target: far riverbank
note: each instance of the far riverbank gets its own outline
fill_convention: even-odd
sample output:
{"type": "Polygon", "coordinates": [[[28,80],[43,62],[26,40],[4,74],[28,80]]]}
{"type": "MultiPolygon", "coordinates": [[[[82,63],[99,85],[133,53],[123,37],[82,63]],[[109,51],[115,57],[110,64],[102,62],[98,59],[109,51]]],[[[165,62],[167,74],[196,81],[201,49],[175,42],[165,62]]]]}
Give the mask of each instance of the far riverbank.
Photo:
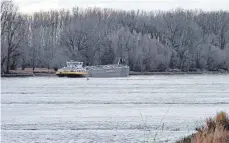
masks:
{"type": "MultiPolygon", "coordinates": [[[[178,75],[195,74],[228,74],[229,72],[225,71],[226,72],[215,71],[193,72],[138,72],[130,71],[130,76],[133,75],[133,76],[136,75],[178,75]]],[[[56,76],[55,73],[56,72],[51,71],[53,72],[33,72],[35,73],[31,72],[14,72],[16,71],[12,72],[8,74],[1,74],[1,77],[25,77],[42,76],[56,76]]]]}

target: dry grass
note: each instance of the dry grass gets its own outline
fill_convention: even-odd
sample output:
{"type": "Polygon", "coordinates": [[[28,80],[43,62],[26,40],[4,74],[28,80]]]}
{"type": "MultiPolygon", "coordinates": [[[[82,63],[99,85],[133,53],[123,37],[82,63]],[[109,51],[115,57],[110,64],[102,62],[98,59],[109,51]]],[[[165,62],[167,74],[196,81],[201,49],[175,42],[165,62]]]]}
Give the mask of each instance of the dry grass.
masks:
{"type": "Polygon", "coordinates": [[[229,124],[229,120],[228,115],[224,112],[219,112],[221,113],[217,113],[217,115],[213,118],[208,118],[206,121],[206,125],[196,129],[197,131],[198,132],[181,140],[176,143],[229,143],[229,132],[228,128],[229,124]]]}
{"type": "MultiPolygon", "coordinates": [[[[33,73],[33,69],[31,68],[26,68],[23,70],[20,68],[15,69],[17,70],[10,70],[10,73],[25,73],[23,74],[29,73],[33,73]]],[[[35,68],[34,73],[55,73],[54,69],[40,68],[35,68]]]]}

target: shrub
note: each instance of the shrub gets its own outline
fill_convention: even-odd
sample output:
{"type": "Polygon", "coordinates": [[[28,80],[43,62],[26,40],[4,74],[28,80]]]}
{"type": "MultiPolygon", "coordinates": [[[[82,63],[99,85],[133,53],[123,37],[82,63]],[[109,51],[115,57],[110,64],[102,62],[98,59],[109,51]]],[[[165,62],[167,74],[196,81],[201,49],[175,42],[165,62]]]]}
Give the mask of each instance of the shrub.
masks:
{"type": "Polygon", "coordinates": [[[196,133],[181,140],[176,143],[228,143],[229,141],[229,120],[228,115],[224,112],[220,112],[214,117],[216,118],[210,118],[206,119],[206,127],[202,126],[198,128],[196,128],[197,133],[196,133]]]}
{"type": "Polygon", "coordinates": [[[221,125],[224,125],[229,123],[229,120],[227,114],[225,112],[221,112],[217,114],[215,118],[216,122],[217,123],[221,125]]]}
{"type": "Polygon", "coordinates": [[[206,121],[207,130],[211,131],[209,130],[215,131],[216,126],[216,122],[213,120],[215,119],[209,118],[206,120],[206,121]]]}

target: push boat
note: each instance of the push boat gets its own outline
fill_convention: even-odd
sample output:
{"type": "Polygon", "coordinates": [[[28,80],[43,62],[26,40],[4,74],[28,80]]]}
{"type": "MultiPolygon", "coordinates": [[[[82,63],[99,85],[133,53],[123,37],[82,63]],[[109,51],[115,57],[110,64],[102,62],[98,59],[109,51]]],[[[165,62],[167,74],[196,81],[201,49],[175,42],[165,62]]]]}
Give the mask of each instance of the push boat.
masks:
{"type": "Polygon", "coordinates": [[[125,61],[125,59],[118,58],[118,62],[115,63],[117,64],[101,65],[89,66],[83,67],[83,62],[74,61],[66,62],[67,66],[60,69],[56,72],[56,75],[60,77],[99,77],[125,77],[129,76],[129,66],[128,66],[124,63],[125,61]]]}
{"type": "Polygon", "coordinates": [[[67,66],[60,69],[58,69],[58,71],[56,73],[57,76],[62,77],[84,77],[88,75],[88,71],[84,68],[83,67],[83,62],[73,61],[67,61],[66,64],[67,66]]]}

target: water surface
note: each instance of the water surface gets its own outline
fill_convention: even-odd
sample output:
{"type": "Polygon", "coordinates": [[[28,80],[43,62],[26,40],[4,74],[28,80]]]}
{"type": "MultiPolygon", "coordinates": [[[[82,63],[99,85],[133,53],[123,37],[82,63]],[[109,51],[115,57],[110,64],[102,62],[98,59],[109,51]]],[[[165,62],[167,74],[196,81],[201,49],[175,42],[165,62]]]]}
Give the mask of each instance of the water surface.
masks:
{"type": "Polygon", "coordinates": [[[88,80],[84,78],[77,79],[73,78],[43,77],[13,78],[1,78],[2,126],[2,141],[7,143],[14,142],[16,143],[21,142],[25,143],[38,142],[75,142],[79,143],[84,142],[97,142],[102,143],[115,142],[119,143],[140,142],[156,140],[158,142],[173,142],[178,139],[195,131],[195,127],[201,125],[206,117],[213,116],[219,111],[225,111],[229,113],[229,75],[158,75],[154,76],[131,76],[127,78],[91,78],[88,80]]]}

